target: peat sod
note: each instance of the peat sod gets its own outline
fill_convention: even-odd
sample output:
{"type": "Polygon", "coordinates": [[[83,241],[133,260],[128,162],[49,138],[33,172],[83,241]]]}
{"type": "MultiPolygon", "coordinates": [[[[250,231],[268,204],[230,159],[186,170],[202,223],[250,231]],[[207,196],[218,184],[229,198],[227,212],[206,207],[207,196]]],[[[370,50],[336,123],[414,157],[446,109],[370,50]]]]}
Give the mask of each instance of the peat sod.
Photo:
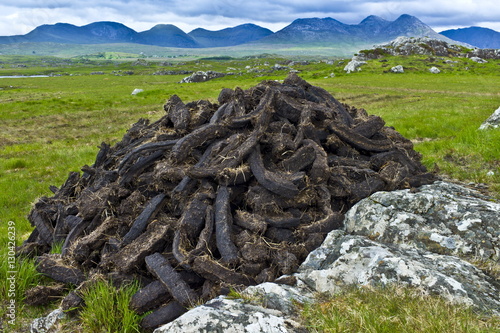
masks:
{"type": "MultiPolygon", "coordinates": [[[[154,123],[141,119],[129,129],[121,141],[113,146],[102,143],[93,166],[84,166],[81,173],[72,172],[60,188],[52,187],[54,196],[40,198],[28,216],[35,230],[19,249],[20,255],[36,256],[40,272],[61,283],[62,287],[77,286],[63,301],[62,306],[67,309],[83,306],[79,291],[98,276],[104,276],[117,285],[138,279],[143,287],[131,300],[130,307],[141,314],[152,310],[142,321],[144,329],[151,329],[177,318],[189,307],[236,288],[274,280],[280,276],[294,273],[307,254],[320,245],[328,232],[342,227],[343,215],[353,204],[375,192],[416,187],[434,181],[433,175],[427,172],[412,144],[377,116],[368,115],[365,110],[340,103],[325,90],[311,85],[293,73],[282,82],[265,81],[249,89],[222,89],[216,104],[203,100],[184,103],[175,94],[165,103],[165,116],[154,123]],[[50,254],[51,246],[62,243],[62,254],[50,254]]],[[[38,303],[48,292],[43,286],[29,292],[28,302],[38,303]]]]}

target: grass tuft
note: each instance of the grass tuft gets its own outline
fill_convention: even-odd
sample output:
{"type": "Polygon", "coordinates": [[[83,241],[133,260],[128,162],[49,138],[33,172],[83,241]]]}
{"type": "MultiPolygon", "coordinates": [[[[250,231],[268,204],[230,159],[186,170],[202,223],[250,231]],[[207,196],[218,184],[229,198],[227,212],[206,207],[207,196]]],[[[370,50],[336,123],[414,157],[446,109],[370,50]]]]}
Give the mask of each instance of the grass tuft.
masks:
{"type": "Polygon", "coordinates": [[[83,290],[83,297],[85,305],[80,314],[81,324],[84,332],[104,333],[119,332],[127,333],[134,332],[140,332],[139,327],[139,323],[142,317],[129,308],[129,303],[131,298],[140,288],[138,283],[133,283],[117,288],[107,281],[102,280],[98,280],[83,290]]]}
{"type": "Polygon", "coordinates": [[[465,306],[454,305],[437,296],[430,296],[417,289],[397,286],[377,287],[357,287],[353,286],[338,294],[316,303],[303,306],[301,316],[310,332],[372,332],[383,333],[398,332],[402,333],[429,332],[451,333],[460,332],[497,332],[500,325],[500,317],[484,317],[465,306]]]}

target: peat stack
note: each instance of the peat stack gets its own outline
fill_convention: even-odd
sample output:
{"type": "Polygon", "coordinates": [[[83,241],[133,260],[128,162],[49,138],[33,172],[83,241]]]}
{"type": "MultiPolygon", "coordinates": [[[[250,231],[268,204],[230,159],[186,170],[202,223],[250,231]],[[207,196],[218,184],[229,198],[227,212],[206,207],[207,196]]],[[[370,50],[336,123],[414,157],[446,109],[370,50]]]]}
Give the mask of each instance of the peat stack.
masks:
{"type": "MultiPolygon", "coordinates": [[[[433,176],[427,173],[411,143],[377,116],[369,115],[364,110],[342,104],[321,88],[311,85],[292,73],[283,82],[265,81],[249,89],[222,89],[216,104],[203,100],[185,104],[174,94],[164,106],[166,114],[153,124],[141,119],[129,129],[121,141],[112,147],[103,142],[93,165],[82,167],[83,174],[72,173],[60,188],[53,187],[54,197],[41,197],[28,216],[35,229],[20,249],[21,253],[37,255],[39,272],[67,285],[81,285],[96,275],[106,276],[116,283],[138,279],[144,286],[133,298],[130,306],[139,313],[154,311],[143,319],[143,327],[150,329],[176,318],[192,305],[228,291],[230,287],[240,287],[274,280],[281,275],[293,273],[310,252],[321,244],[327,233],[342,226],[343,215],[353,204],[377,191],[416,187],[433,181],[433,176]],[[49,254],[51,247],[62,243],[62,254],[49,254]]],[[[64,300],[73,305],[78,303],[78,296],[72,293],[64,300]]]]}

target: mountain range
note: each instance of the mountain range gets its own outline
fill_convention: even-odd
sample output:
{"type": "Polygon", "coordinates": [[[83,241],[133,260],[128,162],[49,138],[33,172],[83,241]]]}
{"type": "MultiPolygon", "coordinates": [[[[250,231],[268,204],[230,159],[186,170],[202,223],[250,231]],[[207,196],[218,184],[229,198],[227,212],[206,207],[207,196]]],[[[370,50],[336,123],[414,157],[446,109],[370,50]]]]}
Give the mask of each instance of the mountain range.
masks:
{"type": "Polygon", "coordinates": [[[430,37],[444,40],[448,42],[453,42],[450,38],[477,46],[474,41],[481,37],[481,33],[471,32],[466,35],[472,37],[466,40],[459,40],[453,31],[444,32],[440,34],[414,16],[405,14],[393,21],[389,21],[374,15],[369,16],[356,25],[346,24],[332,18],[311,18],[297,19],[284,28],[274,33],[270,30],[253,24],[245,24],[230,28],[214,31],[198,28],[188,33],[171,24],[159,24],[146,31],[138,32],[121,23],[113,22],[95,22],[81,27],[66,23],[58,23],[51,25],[41,25],[25,35],[7,36],[0,37],[0,44],[24,43],[29,42],[48,42],[68,44],[90,44],[133,43],[166,47],[189,48],[207,48],[232,46],[245,44],[254,45],[272,45],[281,44],[307,46],[340,45],[371,45],[383,42],[387,42],[399,36],[416,37],[430,37]]]}
{"type": "Polygon", "coordinates": [[[274,33],[270,30],[253,24],[246,24],[217,31],[211,31],[199,28],[187,34],[173,24],[159,24],[147,31],[137,32],[121,23],[104,21],[96,22],[80,27],[65,23],[57,23],[53,25],[41,25],[25,35],[5,36],[0,37],[0,44],[24,43],[29,42],[48,42],[70,44],[97,44],[120,43],[134,43],[167,47],[190,48],[232,46],[247,43],[274,33]]]}

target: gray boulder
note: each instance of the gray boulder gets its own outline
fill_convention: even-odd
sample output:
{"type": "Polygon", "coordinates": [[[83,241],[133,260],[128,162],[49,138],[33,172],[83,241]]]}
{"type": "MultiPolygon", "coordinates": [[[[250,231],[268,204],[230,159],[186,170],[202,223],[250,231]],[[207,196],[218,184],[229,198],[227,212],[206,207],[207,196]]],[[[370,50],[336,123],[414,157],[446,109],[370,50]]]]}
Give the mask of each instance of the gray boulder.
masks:
{"type": "Polygon", "coordinates": [[[162,326],[154,331],[154,333],[175,333],[198,332],[207,332],[262,333],[266,332],[271,333],[275,333],[296,332],[300,330],[300,324],[290,318],[288,318],[280,311],[266,308],[262,306],[254,305],[241,299],[231,299],[220,296],[202,305],[197,307],[189,311],[174,321],[162,326]]]}
{"type": "Polygon", "coordinates": [[[471,57],[470,59],[473,61],[477,63],[486,63],[489,62],[479,57],[475,56],[471,57]]]}
{"type": "Polygon", "coordinates": [[[66,316],[62,309],[58,308],[58,309],[54,310],[46,316],[38,318],[33,321],[30,326],[30,333],[40,333],[53,332],[52,328],[56,325],[56,323],[62,319],[66,316]]]}
{"type": "Polygon", "coordinates": [[[365,61],[360,60],[356,57],[353,57],[351,61],[344,67],[344,71],[345,71],[348,73],[356,72],[361,70],[360,66],[367,64],[367,62],[365,61]]]}
{"type": "Polygon", "coordinates": [[[390,71],[393,73],[404,73],[404,69],[402,65],[398,65],[393,67],[392,67],[390,71]]]}
{"type": "Polygon", "coordinates": [[[498,128],[500,127],[500,107],[478,128],[481,130],[493,129],[498,128]]]}
{"type": "Polygon", "coordinates": [[[189,76],[184,78],[179,82],[182,83],[192,83],[205,82],[213,79],[222,77],[226,75],[226,74],[213,71],[205,71],[207,72],[202,71],[199,71],[195,72],[189,76]]]}
{"type": "Polygon", "coordinates": [[[386,244],[397,244],[407,248],[416,248],[448,255],[473,257],[477,259],[498,261],[500,257],[500,204],[492,201],[477,192],[458,185],[445,182],[437,182],[431,185],[423,185],[415,194],[409,190],[375,193],[357,204],[347,213],[344,221],[346,233],[365,236],[375,241],[386,244]]]}

